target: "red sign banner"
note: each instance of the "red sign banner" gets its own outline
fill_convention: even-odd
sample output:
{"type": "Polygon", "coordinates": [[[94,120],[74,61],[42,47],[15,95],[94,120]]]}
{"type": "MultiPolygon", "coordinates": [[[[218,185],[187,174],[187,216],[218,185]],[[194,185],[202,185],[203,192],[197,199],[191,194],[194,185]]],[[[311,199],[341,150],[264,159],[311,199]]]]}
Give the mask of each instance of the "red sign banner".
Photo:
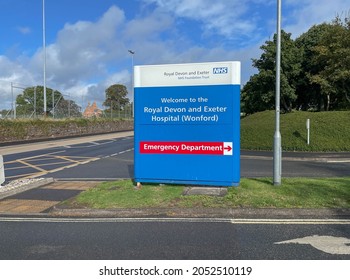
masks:
{"type": "Polygon", "coordinates": [[[148,141],[140,141],[140,154],[181,154],[204,155],[232,155],[232,142],[170,142],[148,141]]]}

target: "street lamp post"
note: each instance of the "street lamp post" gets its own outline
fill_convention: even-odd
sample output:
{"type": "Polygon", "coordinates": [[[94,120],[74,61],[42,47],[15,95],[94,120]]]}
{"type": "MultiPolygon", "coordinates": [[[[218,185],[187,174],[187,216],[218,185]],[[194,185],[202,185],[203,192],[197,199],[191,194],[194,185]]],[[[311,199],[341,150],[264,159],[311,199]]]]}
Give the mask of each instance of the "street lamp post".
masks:
{"type": "Polygon", "coordinates": [[[281,144],[280,121],[280,79],[281,57],[281,0],[277,0],[277,33],[276,56],[276,97],[275,104],[275,123],[274,146],[274,160],[273,181],[274,185],[281,185],[281,162],[282,152],[281,144]]]}
{"type": "Polygon", "coordinates": [[[43,6],[42,11],[43,9],[43,17],[42,15],[43,21],[43,86],[44,104],[44,116],[46,117],[47,112],[47,108],[46,91],[46,37],[45,18],[45,0],[43,0],[42,4],[43,6]]]}
{"type": "Polygon", "coordinates": [[[131,80],[132,94],[133,98],[132,115],[133,119],[134,117],[134,102],[135,104],[134,99],[134,75],[133,71],[134,63],[134,57],[135,51],[129,50],[128,51],[131,55],[131,80]]]}

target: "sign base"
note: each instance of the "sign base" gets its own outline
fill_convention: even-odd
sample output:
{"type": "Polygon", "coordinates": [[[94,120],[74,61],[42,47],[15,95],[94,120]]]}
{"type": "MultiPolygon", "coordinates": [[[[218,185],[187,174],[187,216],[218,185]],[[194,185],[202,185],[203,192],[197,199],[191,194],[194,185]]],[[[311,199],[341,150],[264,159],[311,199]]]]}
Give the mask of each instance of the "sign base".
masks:
{"type": "Polygon", "coordinates": [[[193,180],[195,181],[187,180],[180,180],[176,179],[172,180],[159,179],[143,178],[138,178],[137,182],[140,184],[147,183],[156,183],[161,184],[178,185],[195,186],[199,186],[206,187],[204,186],[221,187],[235,187],[239,186],[239,182],[236,183],[227,181],[228,182],[222,181],[224,182],[214,181],[205,181],[193,180]]]}

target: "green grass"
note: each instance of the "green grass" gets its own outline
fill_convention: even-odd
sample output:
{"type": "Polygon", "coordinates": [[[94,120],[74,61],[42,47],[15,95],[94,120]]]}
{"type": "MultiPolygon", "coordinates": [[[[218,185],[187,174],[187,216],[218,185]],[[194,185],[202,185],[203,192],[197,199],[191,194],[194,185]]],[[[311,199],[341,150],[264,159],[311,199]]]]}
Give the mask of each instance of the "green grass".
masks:
{"type": "MultiPolygon", "coordinates": [[[[285,151],[350,151],[350,111],[312,112],[295,111],[287,114],[281,114],[280,118],[281,122],[282,148],[285,151]],[[311,119],[311,142],[308,147],[307,142],[306,120],[311,119]]],[[[112,131],[114,126],[106,130],[106,128],[111,126],[110,120],[102,119],[69,119],[63,120],[37,119],[35,120],[0,120],[0,142],[6,142],[58,136],[63,136],[61,131],[76,131],[80,134],[90,133],[93,128],[100,127],[98,131],[112,131]]],[[[266,111],[250,115],[241,119],[241,148],[252,150],[273,150],[273,139],[275,127],[275,111],[266,111]]]]}
{"type": "MultiPolygon", "coordinates": [[[[282,142],[282,149],[285,151],[350,151],[350,111],[328,112],[306,112],[299,111],[280,115],[282,142]],[[307,145],[307,138],[306,121],[309,117],[311,123],[310,136],[310,146],[307,145]]],[[[275,128],[275,111],[266,111],[247,116],[241,120],[241,149],[264,150],[273,150],[273,139],[275,128]]]]}
{"type": "Polygon", "coordinates": [[[138,207],[136,208],[153,207],[167,207],[175,197],[180,197],[183,189],[184,188],[176,186],[165,187],[157,185],[146,185],[140,190],[135,190],[132,181],[124,180],[123,181],[109,182],[105,182],[94,188],[84,192],[77,196],[74,201],[69,202],[75,206],[80,205],[95,208],[131,208],[138,207]]]}
{"type": "Polygon", "coordinates": [[[66,207],[85,207],[101,209],[120,208],[157,208],[178,207],[187,208],[198,207],[221,208],[238,208],[242,207],[247,208],[350,208],[350,177],[348,178],[326,178],[316,179],[294,178],[286,178],[282,180],[282,186],[273,186],[272,180],[268,178],[254,179],[242,179],[239,187],[228,188],[228,194],[224,197],[216,197],[200,195],[194,196],[186,196],[182,195],[185,187],[169,185],[164,186],[154,185],[145,185],[139,190],[135,190],[132,181],[128,180],[102,183],[95,188],[89,190],[82,193],[72,200],[65,202],[66,207]]]}

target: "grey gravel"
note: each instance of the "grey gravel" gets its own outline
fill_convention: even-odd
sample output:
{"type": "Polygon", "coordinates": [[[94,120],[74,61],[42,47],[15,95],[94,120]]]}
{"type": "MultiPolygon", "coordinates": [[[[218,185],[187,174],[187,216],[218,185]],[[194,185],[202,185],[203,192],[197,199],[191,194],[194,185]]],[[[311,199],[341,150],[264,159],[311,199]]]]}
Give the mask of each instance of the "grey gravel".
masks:
{"type": "Polygon", "coordinates": [[[25,191],[31,189],[43,186],[48,184],[54,182],[54,178],[31,178],[33,179],[28,178],[30,179],[20,179],[11,181],[3,186],[0,186],[0,199],[25,191]]]}
{"type": "Polygon", "coordinates": [[[34,178],[32,179],[20,179],[11,181],[7,184],[3,186],[0,186],[0,192],[4,192],[15,189],[16,188],[22,187],[26,185],[38,182],[45,180],[45,178],[34,178]]]}

